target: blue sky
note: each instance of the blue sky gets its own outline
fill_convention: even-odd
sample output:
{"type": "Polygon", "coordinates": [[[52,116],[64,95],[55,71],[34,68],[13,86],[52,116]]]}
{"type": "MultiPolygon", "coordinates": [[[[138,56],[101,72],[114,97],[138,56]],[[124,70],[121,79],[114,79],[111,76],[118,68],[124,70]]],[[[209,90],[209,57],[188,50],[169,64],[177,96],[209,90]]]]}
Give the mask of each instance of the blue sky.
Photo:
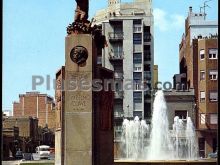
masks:
{"type": "MultiPolygon", "coordinates": [[[[18,95],[32,90],[32,75],[41,75],[45,80],[44,84],[36,89],[39,91],[54,96],[54,92],[52,84],[56,72],[64,63],[64,39],[66,35],[66,28],[73,20],[75,5],[75,0],[3,0],[3,101],[3,109],[12,109],[12,101],[18,101],[18,95]],[[50,75],[50,90],[46,90],[46,76],[50,75]]],[[[161,82],[170,81],[172,82],[172,78],[175,73],[178,73],[178,46],[182,35],[184,31],[184,20],[187,15],[189,6],[193,6],[193,11],[199,12],[199,7],[203,5],[204,0],[153,0],[154,16],[154,50],[155,64],[159,64],[159,79],[161,82]]],[[[212,8],[207,8],[207,19],[213,20],[217,20],[218,6],[218,0],[213,0],[207,3],[212,8]]],[[[104,8],[107,6],[107,0],[90,0],[90,18],[94,16],[96,10],[104,8]]],[[[133,0],[122,0],[122,2],[130,2],[133,0]]]]}

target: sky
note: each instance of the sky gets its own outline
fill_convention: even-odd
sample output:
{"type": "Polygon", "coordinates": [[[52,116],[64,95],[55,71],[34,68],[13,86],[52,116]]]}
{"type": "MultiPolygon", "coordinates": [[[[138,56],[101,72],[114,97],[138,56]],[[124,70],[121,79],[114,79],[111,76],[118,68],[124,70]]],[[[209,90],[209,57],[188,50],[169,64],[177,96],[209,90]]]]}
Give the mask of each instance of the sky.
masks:
{"type": "MultiPolygon", "coordinates": [[[[34,76],[41,76],[44,80],[43,85],[37,87],[36,91],[54,96],[53,81],[55,78],[55,74],[58,70],[65,62],[65,44],[64,39],[66,35],[66,28],[68,24],[73,22],[75,6],[75,0],[3,0],[3,81],[2,106],[3,110],[8,109],[12,109],[12,103],[19,100],[19,95],[28,91],[32,91],[32,80],[34,76]]],[[[188,13],[189,6],[193,6],[193,11],[198,13],[205,0],[153,0],[154,26],[154,63],[158,65],[159,75],[159,81],[164,82],[168,81],[172,82],[173,75],[179,72],[179,67],[178,63],[179,59],[178,54],[178,48],[184,29],[184,21],[188,13]]],[[[90,19],[94,16],[96,11],[107,7],[107,0],[89,0],[90,5],[89,14],[90,19]]],[[[207,19],[210,20],[217,20],[218,7],[218,0],[213,0],[207,3],[210,7],[206,7],[207,19]]],[[[121,2],[131,2],[134,0],[121,0],[121,2]]]]}

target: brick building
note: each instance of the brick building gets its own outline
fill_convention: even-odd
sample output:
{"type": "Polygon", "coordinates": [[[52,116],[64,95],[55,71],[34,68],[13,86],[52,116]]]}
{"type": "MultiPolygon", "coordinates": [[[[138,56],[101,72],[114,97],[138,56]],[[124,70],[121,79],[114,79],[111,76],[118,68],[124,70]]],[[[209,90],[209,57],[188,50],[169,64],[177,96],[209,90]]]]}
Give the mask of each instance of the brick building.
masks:
{"type": "Polygon", "coordinates": [[[34,152],[35,150],[35,148],[39,143],[38,125],[38,121],[36,118],[28,117],[4,117],[3,120],[3,131],[4,139],[3,144],[5,148],[9,148],[8,147],[13,151],[13,155],[14,155],[16,150],[20,149],[24,152],[34,152]],[[15,139],[13,140],[14,141],[9,140],[13,138],[15,139]],[[16,140],[16,144],[15,145],[15,141],[14,140],[16,140]],[[17,130],[14,129],[17,128],[17,130]]]}
{"type": "Polygon", "coordinates": [[[55,130],[55,113],[54,106],[55,106],[53,98],[49,96],[46,94],[41,94],[38,92],[26,92],[26,94],[20,94],[19,97],[19,102],[14,102],[13,105],[13,116],[16,117],[29,117],[29,116],[38,118],[38,125],[42,127],[45,127],[47,124],[48,128],[55,130]]]}
{"type": "Polygon", "coordinates": [[[197,116],[197,126],[199,138],[200,148],[200,155],[204,156],[211,152],[215,152],[217,148],[217,141],[218,107],[218,52],[218,38],[214,36],[207,39],[206,37],[197,39],[195,42],[198,43],[198,67],[197,71],[198,79],[198,92],[196,97],[197,99],[197,109],[198,107],[197,116]]]}
{"type": "Polygon", "coordinates": [[[218,21],[210,21],[205,19],[205,13],[195,13],[192,11],[192,7],[190,7],[188,16],[185,22],[185,34],[183,34],[181,42],[179,46],[179,54],[180,74],[174,75],[174,86],[176,87],[177,82],[181,82],[181,85],[185,85],[188,89],[192,88],[195,92],[196,110],[195,123],[197,131],[199,146],[199,157],[207,157],[208,153],[213,152],[217,149],[217,111],[218,113],[217,106],[218,99],[217,94],[217,81],[218,73],[217,69],[218,49],[217,43],[218,43],[217,35],[218,31],[218,21]]]}

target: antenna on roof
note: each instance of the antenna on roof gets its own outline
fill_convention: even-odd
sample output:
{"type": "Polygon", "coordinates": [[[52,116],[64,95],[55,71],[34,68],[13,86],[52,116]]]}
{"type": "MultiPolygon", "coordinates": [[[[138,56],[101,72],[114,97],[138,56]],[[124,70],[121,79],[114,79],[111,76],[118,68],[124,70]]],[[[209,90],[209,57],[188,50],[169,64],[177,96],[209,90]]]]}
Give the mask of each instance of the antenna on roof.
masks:
{"type": "Polygon", "coordinates": [[[209,0],[205,1],[202,7],[200,7],[200,12],[201,14],[201,9],[203,9],[204,15],[204,21],[206,19],[206,15],[207,15],[205,10],[206,8],[207,7],[212,8],[208,5],[207,4],[207,2],[212,1],[213,0],[209,0]]]}

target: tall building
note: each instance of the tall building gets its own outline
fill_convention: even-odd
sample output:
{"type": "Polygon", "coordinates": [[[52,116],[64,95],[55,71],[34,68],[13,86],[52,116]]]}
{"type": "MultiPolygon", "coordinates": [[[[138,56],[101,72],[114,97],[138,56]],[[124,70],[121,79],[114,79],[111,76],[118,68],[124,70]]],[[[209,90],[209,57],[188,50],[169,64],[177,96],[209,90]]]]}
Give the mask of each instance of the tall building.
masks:
{"type": "Polygon", "coordinates": [[[42,127],[48,126],[48,128],[55,129],[55,117],[54,102],[53,98],[49,96],[46,94],[41,94],[38,92],[26,92],[26,94],[20,94],[19,97],[19,102],[14,102],[13,105],[13,116],[16,117],[34,117],[38,118],[38,125],[42,127]]]}
{"type": "Polygon", "coordinates": [[[103,33],[106,37],[108,46],[103,49],[98,56],[98,63],[104,67],[114,71],[115,87],[114,112],[115,121],[120,121],[115,123],[115,126],[120,125],[124,117],[131,118],[138,116],[146,119],[151,117],[152,100],[151,87],[153,87],[154,54],[153,25],[152,0],[134,0],[134,2],[128,3],[121,3],[120,0],[109,0],[107,8],[97,12],[93,20],[94,24],[102,26],[103,33]]]}
{"type": "Polygon", "coordinates": [[[197,99],[197,126],[199,138],[200,147],[199,151],[201,156],[207,156],[208,153],[217,151],[217,141],[218,107],[218,42],[217,35],[215,38],[214,36],[209,38],[200,38],[196,41],[198,44],[198,93],[196,97],[197,99]]]}
{"type": "Polygon", "coordinates": [[[180,82],[188,88],[193,88],[195,92],[196,110],[196,119],[195,123],[198,136],[199,148],[199,153],[200,157],[205,157],[211,152],[215,152],[217,147],[217,111],[218,113],[217,106],[218,99],[217,92],[217,81],[218,73],[217,69],[218,49],[217,43],[218,43],[217,35],[218,33],[218,25],[217,21],[210,21],[206,20],[206,13],[195,13],[192,11],[192,7],[190,7],[188,16],[185,22],[185,34],[183,34],[181,42],[179,46],[179,52],[180,74],[175,76],[175,82],[180,82]]]}

